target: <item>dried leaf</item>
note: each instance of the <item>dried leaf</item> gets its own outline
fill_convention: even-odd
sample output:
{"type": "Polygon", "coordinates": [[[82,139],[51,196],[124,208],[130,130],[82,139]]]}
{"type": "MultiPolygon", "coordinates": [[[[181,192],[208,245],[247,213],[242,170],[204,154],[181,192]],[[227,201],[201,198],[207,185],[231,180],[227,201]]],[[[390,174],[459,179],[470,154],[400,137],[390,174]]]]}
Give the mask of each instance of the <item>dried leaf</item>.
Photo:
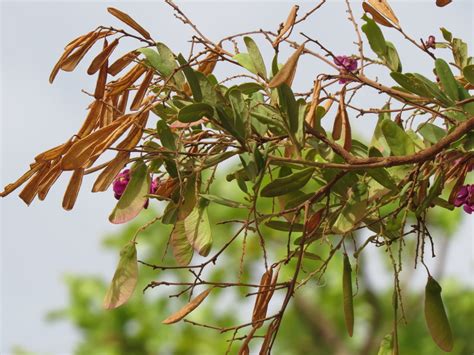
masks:
{"type": "Polygon", "coordinates": [[[107,61],[110,56],[119,43],[119,39],[115,39],[114,41],[107,45],[107,41],[105,39],[103,51],[97,55],[93,60],[90,65],[87,71],[88,74],[91,75],[95,74],[107,61]]]}
{"type": "Polygon", "coordinates": [[[75,203],[81,186],[84,173],[84,169],[76,169],[73,173],[70,180],[64,196],[62,205],[65,210],[71,210],[75,203]]]}
{"type": "Polygon", "coordinates": [[[296,72],[298,60],[304,49],[304,45],[298,46],[298,48],[278,72],[271,80],[268,85],[269,88],[274,88],[279,86],[285,82],[290,88],[296,72]]]}
{"type": "Polygon", "coordinates": [[[148,32],[140,25],[127,14],[117,9],[112,7],[108,7],[107,9],[110,14],[111,14],[132,28],[142,35],[145,39],[151,39],[149,32],[148,32]]]}
{"type": "Polygon", "coordinates": [[[181,220],[176,222],[170,237],[170,243],[172,250],[173,255],[177,262],[181,266],[185,266],[189,264],[192,258],[193,254],[193,248],[187,238],[185,229],[184,222],[185,221],[181,220]]]}
{"type": "Polygon", "coordinates": [[[131,105],[130,109],[134,111],[139,109],[142,103],[144,97],[149,87],[154,75],[154,71],[153,69],[149,69],[139,88],[131,105]]]}
{"type": "Polygon", "coordinates": [[[375,21],[382,25],[389,27],[393,27],[392,23],[399,27],[399,21],[390,6],[387,0],[367,0],[368,2],[363,2],[363,9],[368,12],[372,15],[375,21]]]}
{"type": "Polygon", "coordinates": [[[293,27],[296,20],[297,14],[299,7],[298,5],[294,5],[290,11],[290,12],[285,23],[281,29],[278,35],[275,39],[272,45],[275,47],[280,43],[286,33],[293,27]]]}
{"type": "Polygon", "coordinates": [[[184,318],[186,316],[199,306],[209,294],[212,290],[212,288],[210,288],[197,296],[177,312],[167,318],[161,323],[166,324],[172,324],[177,322],[184,318]]]}
{"type": "Polygon", "coordinates": [[[137,58],[140,53],[137,51],[132,51],[128,53],[127,53],[118,59],[113,63],[109,66],[108,71],[109,74],[113,76],[117,75],[120,72],[127,66],[137,58]]]}
{"type": "Polygon", "coordinates": [[[118,307],[127,302],[132,295],[137,283],[138,277],[138,272],[137,255],[135,243],[132,241],[123,247],[120,253],[120,259],[112,280],[111,284],[105,296],[103,306],[107,309],[113,309],[118,307]]]}

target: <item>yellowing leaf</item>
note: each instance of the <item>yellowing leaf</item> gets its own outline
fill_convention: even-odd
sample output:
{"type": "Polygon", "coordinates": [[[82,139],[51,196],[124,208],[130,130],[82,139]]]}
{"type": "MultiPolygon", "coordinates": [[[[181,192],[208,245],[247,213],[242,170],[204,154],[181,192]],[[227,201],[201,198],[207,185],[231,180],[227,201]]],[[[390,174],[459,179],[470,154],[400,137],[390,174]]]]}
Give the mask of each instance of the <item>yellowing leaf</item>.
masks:
{"type": "Polygon", "coordinates": [[[162,321],[163,324],[170,324],[178,322],[195,309],[200,305],[209,294],[212,290],[212,288],[210,288],[197,296],[177,312],[162,321]]]}
{"type": "Polygon", "coordinates": [[[127,302],[132,295],[137,283],[138,275],[137,253],[136,251],[135,242],[132,241],[123,247],[120,253],[120,259],[110,286],[105,296],[103,306],[107,309],[113,309],[118,307],[127,302]]]}
{"type": "Polygon", "coordinates": [[[212,236],[206,208],[201,208],[195,207],[192,211],[184,220],[184,224],[186,236],[189,242],[192,246],[200,255],[205,256],[209,254],[212,244],[212,236]]]}
{"type": "Polygon", "coordinates": [[[126,223],[138,215],[143,208],[147,200],[146,196],[149,192],[150,184],[150,178],[148,173],[146,164],[142,161],[138,161],[131,167],[131,178],[123,194],[109,217],[110,222],[116,224],[126,223]]]}
{"type": "Polygon", "coordinates": [[[172,250],[173,255],[180,266],[185,266],[189,264],[192,258],[193,254],[193,249],[190,243],[187,239],[183,220],[176,222],[170,238],[170,243],[172,250]]]}
{"type": "Polygon", "coordinates": [[[268,84],[269,88],[275,88],[279,86],[285,82],[290,88],[296,72],[298,60],[304,49],[304,45],[300,45],[297,49],[283,66],[272,79],[268,84]]]}

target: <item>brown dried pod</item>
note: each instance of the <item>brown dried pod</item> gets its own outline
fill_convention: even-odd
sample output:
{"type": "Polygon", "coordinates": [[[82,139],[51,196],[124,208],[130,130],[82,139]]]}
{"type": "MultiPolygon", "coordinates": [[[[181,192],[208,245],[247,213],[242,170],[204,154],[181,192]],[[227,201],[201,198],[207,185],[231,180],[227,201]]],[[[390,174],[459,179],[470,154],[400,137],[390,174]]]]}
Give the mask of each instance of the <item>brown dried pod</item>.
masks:
{"type": "Polygon", "coordinates": [[[61,174],[63,172],[62,171],[60,167],[61,164],[59,159],[58,161],[53,164],[50,170],[46,173],[42,179],[41,178],[40,185],[38,191],[38,197],[41,201],[45,199],[49,191],[52,186],[57,180],[61,174]]]}
{"type": "Polygon", "coordinates": [[[298,61],[300,56],[303,52],[304,48],[304,45],[300,45],[274,77],[271,80],[268,85],[269,88],[274,88],[284,83],[291,87],[296,71],[298,61]]]}
{"type": "Polygon", "coordinates": [[[145,73],[147,69],[141,64],[138,64],[132,68],[126,75],[116,81],[109,84],[108,86],[110,89],[110,95],[116,95],[121,93],[128,88],[133,84],[145,73]]]}
{"type": "Polygon", "coordinates": [[[127,66],[137,58],[140,53],[136,51],[132,51],[132,52],[127,53],[118,59],[113,63],[109,66],[108,71],[109,74],[113,76],[117,75],[120,72],[127,66]]]}
{"type": "Polygon", "coordinates": [[[129,159],[131,153],[123,151],[119,151],[113,160],[110,161],[105,169],[100,173],[95,182],[92,189],[92,192],[106,191],[112,183],[117,175],[119,174],[122,169],[127,163],[129,159]]]}
{"type": "Polygon", "coordinates": [[[41,167],[39,169],[20,193],[19,196],[28,206],[31,203],[37,194],[39,187],[41,181],[44,175],[49,171],[51,164],[50,162],[41,163],[41,167]]]}
{"type": "Polygon", "coordinates": [[[59,157],[66,152],[68,148],[72,145],[72,144],[71,140],[67,142],[60,145],[49,149],[39,154],[35,157],[35,161],[48,161],[57,159],[59,157]]]}
{"type": "Polygon", "coordinates": [[[138,110],[142,104],[143,99],[149,87],[154,75],[154,71],[153,69],[149,69],[142,82],[137,92],[131,105],[130,109],[134,111],[138,110]]]}
{"type": "Polygon", "coordinates": [[[92,132],[99,122],[103,104],[100,100],[95,100],[90,106],[89,112],[85,120],[80,129],[76,135],[77,137],[82,138],[88,136],[92,132]]]}
{"type": "Polygon", "coordinates": [[[0,197],[4,197],[6,196],[15,190],[20,186],[24,184],[27,181],[42,167],[44,163],[42,162],[37,162],[32,165],[29,170],[25,173],[18,179],[14,182],[9,184],[4,187],[4,191],[0,193],[0,197]]]}
{"type": "Polygon", "coordinates": [[[439,7],[443,7],[447,5],[453,1],[451,0],[436,0],[436,5],[439,7]]]}
{"type": "Polygon", "coordinates": [[[101,53],[100,53],[94,58],[89,67],[87,71],[88,74],[91,75],[95,74],[107,61],[110,56],[119,43],[119,39],[115,39],[114,41],[109,44],[107,44],[107,40],[104,41],[104,47],[101,53]]]}
{"type": "Polygon", "coordinates": [[[125,90],[121,95],[118,105],[117,109],[119,113],[123,114],[125,113],[129,95],[129,90],[125,90]]]}
{"type": "Polygon", "coordinates": [[[108,7],[107,9],[110,14],[111,14],[132,28],[142,35],[145,39],[151,39],[151,37],[148,31],[147,31],[132,18],[127,14],[117,9],[112,7],[108,7]]]}
{"type": "Polygon", "coordinates": [[[278,46],[278,45],[281,41],[286,33],[294,26],[296,20],[297,14],[299,7],[298,5],[294,5],[290,11],[290,12],[284,24],[279,32],[278,36],[275,39],[272,44],[274,48],[278,46]]]}
{"type": "Polygon", "coordinates": [[[310,126],[314,128],[315,124],[315,113],[317,108],[319,104],[319,99],[321,88],[321,83],[319,80],[315,80],[313,90],[312,100],[308,111],[306,114],[305,120],[310,126]]]}
{"type": "MultiPolygon", "coordinates": [[[[104,62],[102,64],[100,68],[100,71],[97,80],[95,89],[94,96],[97,99],[101,99],[104,97],[105,89],[107,81],[107,72],[108,62],[107,57],[104,62]]],[[[107,47],[107,41],[105,38],[104,43],[104,47],[107,47]]]]}
{"type": "Polygon", "coordinates": [[[182,319],[200,305],[209,294],[212,290],[212,288],[209,289],[203,292],[194,298],[187,304],[177,312],[173,314],[161,322],[164,324],[170,324],[175,323],[182,319]]]}
{"type": "Polygon", "coordinates": [[[99,38],[100,32],[95,32],[87,39],[88,40],[84,43],[62,62],[59,69],[66,71],[73,71],[88,51],[89,51],[99,38]]]}
{"type": "Polygon", "coordinates": [[[388,0],[367,0],[367,2],[363,2],[362,6],[363,6],[364,11],[369,12],[372,16],[375,21],[380,24],[384,26],[390,27],[394,27],[394,25],[399,28],[399,21],[387,1],[388,0]]]}
{"type": "Polygon", "coordinates": [[[74,207],[82,182],[84,174],[84,169],[78,169],[74,170],[64,195],[62,206],[65,210],[70,210],[74,207]]]}

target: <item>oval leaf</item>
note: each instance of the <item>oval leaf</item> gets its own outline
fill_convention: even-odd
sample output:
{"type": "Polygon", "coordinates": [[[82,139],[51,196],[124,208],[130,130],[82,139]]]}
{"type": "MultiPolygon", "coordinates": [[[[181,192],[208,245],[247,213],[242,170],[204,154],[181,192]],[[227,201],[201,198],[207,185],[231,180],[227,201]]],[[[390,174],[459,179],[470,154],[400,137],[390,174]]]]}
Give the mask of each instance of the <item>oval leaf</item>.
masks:
{"type": "Polygon", "coordinates": [[[179,121],[186,123],[194,122],[199,120],[204,117],[211,118],[214,112],[213,107],[205,103],[193,103],[193,104],[183,107],[178,113],[177,117],[179,121]]]}
{"type": "Polygon", "coordinates": [[[265,186],[261,191],[260,195],[263,197],[274,197],[286,194],[299,189],[306,185],[310,179],[314,171],[313,167],[301,171],[284,177],[278,178],[274,180],[265,186]]]}

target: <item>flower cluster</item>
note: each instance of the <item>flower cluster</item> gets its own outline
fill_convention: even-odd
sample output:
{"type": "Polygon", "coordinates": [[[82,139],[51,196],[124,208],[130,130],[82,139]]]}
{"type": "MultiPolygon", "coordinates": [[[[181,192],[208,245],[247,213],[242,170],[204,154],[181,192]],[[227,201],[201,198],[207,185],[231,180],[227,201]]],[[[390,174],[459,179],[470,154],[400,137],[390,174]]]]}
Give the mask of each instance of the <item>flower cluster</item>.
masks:
{"type": "Polygon", "coordinates": [[[436,47],[436,40],[435,36],[432,35],[431,34],[425,42],[425,47],[428,48],[435,49],[436,47]]]}
{"type": "MultiPolygon", "coordinates": [[[[356,71],[358,67],[358,63],[356,59],[353,58],[348,56],[343,55],[341,56],[336,56],[334,60],[334,62],[340,69],[340,74],[343,75],[347,74],[348,72],[352,73],[356,71]]],[[[339,81],[340,84],[343,84],[351,80],[345,79],[341,78],[339,81]]]]}
{"type": "Polygon", "coordinates": [[[453,204],[457,207],[463,206],[464,211],[470,214],[474,211],[474,184],[469,184],[471,185],[465,185],[461,187],[453,204]]]}
{"type": "MultiPolygon", "coordinates": [[[[113,183],[114,196],[118,201],[123,194],[131,178],[130,173],[130,169],[126,169],[122,171],[122,172],[118,174],[113,183]]],[[[159,185],[159,180],[156,178],[151,181],[150,188],[150,194],[155,194],[158,189],[159,185]]],[[[145,208],[149,207],[148,206],[149,202],[148,199],[145,204],[145,208]]]]}

